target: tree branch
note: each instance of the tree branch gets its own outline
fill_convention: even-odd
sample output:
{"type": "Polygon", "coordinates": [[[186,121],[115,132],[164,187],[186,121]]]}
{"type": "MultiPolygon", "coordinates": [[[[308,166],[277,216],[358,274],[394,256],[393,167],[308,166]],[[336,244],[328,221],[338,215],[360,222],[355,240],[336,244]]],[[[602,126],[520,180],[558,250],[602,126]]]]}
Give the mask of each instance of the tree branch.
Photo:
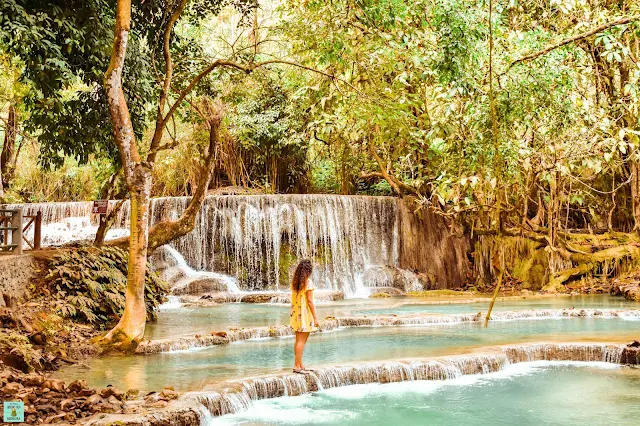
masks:
{"type": "MultiPolygon", "coordinates": [[[[184,101],[186,97],[196,86],[200,81],[212,72],[219,67],[225,67],[234,68],[248,74],[258,68],[272,64],[282,64],[294,66],[322,75],[334,81],[339,81],[345,84],[362,96],[366,96],[349,82],[334,75],[320,70],[290,61],[277,59],[244,65],[234,61],[218,59],[204,69],[179,93],[178,97],[161,123],[163,127],[180,105],[184,101]]],[[[149,155],[155,155],[159,148],[156,145],[155,150],[151,149],[149,155]]]]}
{"type": "Polygon", "coordinates": [[[543,49],[526,55],[512,62],[508,67],[507,72],[515,65],[527,61],[535,59],[548,53],[558,48],[601,32],[615,26],[624,25],[635,21],[640,20],[640,15],[635,15],[621,18],[598,26],[590,30],[565,39],[557,43],[551,45],[543,49]]]}
{"type": "Polygon", "coordinates": [[[165,61],[165,76],[159,97],[155,131],[150,146],[150,150],[147,159],[148,162],[154,162],[156,153],[160,150],[158,148],[163,135],[167,120],[163,117],[163,113],[166,103],[173,75],[173,64],[170,49],[170,41],[174,26],[182,14],[186,6],[187,0],[182,0],[171,16],[165,29],[163,40],[163,53],[165,61]]]}

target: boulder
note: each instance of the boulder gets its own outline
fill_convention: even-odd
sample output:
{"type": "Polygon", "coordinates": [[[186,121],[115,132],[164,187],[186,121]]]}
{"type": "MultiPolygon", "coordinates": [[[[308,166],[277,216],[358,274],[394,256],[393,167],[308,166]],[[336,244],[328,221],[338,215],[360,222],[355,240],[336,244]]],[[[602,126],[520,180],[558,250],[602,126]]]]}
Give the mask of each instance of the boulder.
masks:
{"type": "Polygon", "coordinates": [[[119,389],[115,387],[111,386],[108,386],[100,391],[100,393],[101,397],[107,399],[112,396],[113,396],[118,399],[116,400],[121,400],[125,398],[125,393],[119,389]]]}
{"type": "Polygon", "coordinates": [[[42,388],[47,388],[53,391],[60,392],[62,392],[66,389],[65,384],[63,380],[51,379],[49,379],[44,381],[42,385],[44,387],[42,388]]]}
{"type": "Polygon", "coordinates": [[[69,390],[72,392],[79,392],[83,390],[88,388],[88,383],[84,380],[75,380],[68,385],[69,390]]]}
{"type": "Polygon", "coordinates": [[[182,285],[179,284],[171,290],[174,295],[198,295],[207,293],[228,291],[228,286],[223,279],[212,277],[205,277],[203,278],[195,279],[182,285]]]}
{"type": "Polygon", "coordinates": [[[23,385],[17,382],[12,382],[7,384],[2,388],[2,392],[6,395],[14,395],[18,393],[19,391],[23,389],[23,385]]]}
{"type": "Polygon", "coordinates": [[[179,394],[171,387],[165,387],[160,393],[160,397],[165,400],[173,400],[178,398],[179,394]]]}

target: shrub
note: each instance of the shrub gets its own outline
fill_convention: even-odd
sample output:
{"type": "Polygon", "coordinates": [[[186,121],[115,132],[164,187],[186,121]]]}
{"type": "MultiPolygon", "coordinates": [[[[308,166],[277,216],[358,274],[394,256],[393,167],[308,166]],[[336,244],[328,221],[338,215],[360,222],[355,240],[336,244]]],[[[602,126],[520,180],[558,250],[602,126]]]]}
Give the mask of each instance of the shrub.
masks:
{"type": "MultiPolygon", "coordinates": [[[[110,247],[99,249],[92,247],[81,247],[58,255],[51,259],[48,266],[48,272],[45,277],[45,284],[55,299],[56,308],[62,316],[81,320],[94,324],[104,323],[113,318],[121,316],[124,310],[127,281],[127,253],[120,248],[110,247]]],[[[145,298],[148,320],[156,320],[156,308],[163,302],[169,286],[147,265],[147,271],[145,285],[145,298]]]]}

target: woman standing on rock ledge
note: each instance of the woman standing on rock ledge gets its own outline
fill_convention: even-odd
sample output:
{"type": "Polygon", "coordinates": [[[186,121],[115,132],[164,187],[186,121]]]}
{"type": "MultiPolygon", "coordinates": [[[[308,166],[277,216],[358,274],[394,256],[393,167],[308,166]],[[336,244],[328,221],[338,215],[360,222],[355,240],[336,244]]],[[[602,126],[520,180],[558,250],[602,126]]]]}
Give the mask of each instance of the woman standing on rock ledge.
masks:
{"type": "Polygon", "coordinates": [[[307,374],[313,370],[305,368],[302,363],[302,359],[305,346],[310,333],[317,330],[319,324],[317,319],[313,295],[315,288],[310,277],[313,270],[313,266],[310,260],[301,260],[296,269],[293,278],[291,286],[292,293],[291,302],[290,324],[296,334],[296,339],[294,347],[295,362],[293,372],[303,374],[307,374]]]}

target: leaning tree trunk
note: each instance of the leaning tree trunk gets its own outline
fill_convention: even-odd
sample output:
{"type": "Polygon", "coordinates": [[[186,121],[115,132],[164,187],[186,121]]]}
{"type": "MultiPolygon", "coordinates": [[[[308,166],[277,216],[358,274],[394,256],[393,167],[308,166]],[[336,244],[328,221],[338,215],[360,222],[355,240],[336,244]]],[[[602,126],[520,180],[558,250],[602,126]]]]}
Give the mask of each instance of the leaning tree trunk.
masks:
{"type": "Polygon", "coordinates": [[[115,141],[119,150],[124,177],[130,196],[131,213],[130,218],[130,236],[126,300],[124,313],[117,325],[103,338],[103,342],[121,350],[133,349],[143,337],[146,323],[145,286],[149,216],[149,207],[152,179],[151,168],[146,162],[142,162],[138,151],[130,115],[124,94],[122,82],[122,72],[124,65],[131,23],[131,0],[118,0],[117,5],[114,39],[114,46],[109,67],[105,75],[105,85],[109,107],[109,111],[113,124],[115,141]]]}
{"type": "MultiPolygon", "coordinates": [[[[148,242],[147,247],[150,252],[161,246],[169,243],[180,237],[185,235],[194,229],[197,215],[201,211],[214,170],[215,166],[215,152],[219,139],[219,132],[222,116],[220,110],[210,114],[207,118],[210,130],[209,137],[209,144],[205,152],[205,160],[200,174],[200,178],[197,189],[192,196],[188,206],[179,218],[173,221],[164,221],[154,224],[148,232],[148,242]]],[[[123,247],[130,243],[130,237],[124,237],[108,241],[107,244],[113,246],[119,246],[123,247]]]]}

